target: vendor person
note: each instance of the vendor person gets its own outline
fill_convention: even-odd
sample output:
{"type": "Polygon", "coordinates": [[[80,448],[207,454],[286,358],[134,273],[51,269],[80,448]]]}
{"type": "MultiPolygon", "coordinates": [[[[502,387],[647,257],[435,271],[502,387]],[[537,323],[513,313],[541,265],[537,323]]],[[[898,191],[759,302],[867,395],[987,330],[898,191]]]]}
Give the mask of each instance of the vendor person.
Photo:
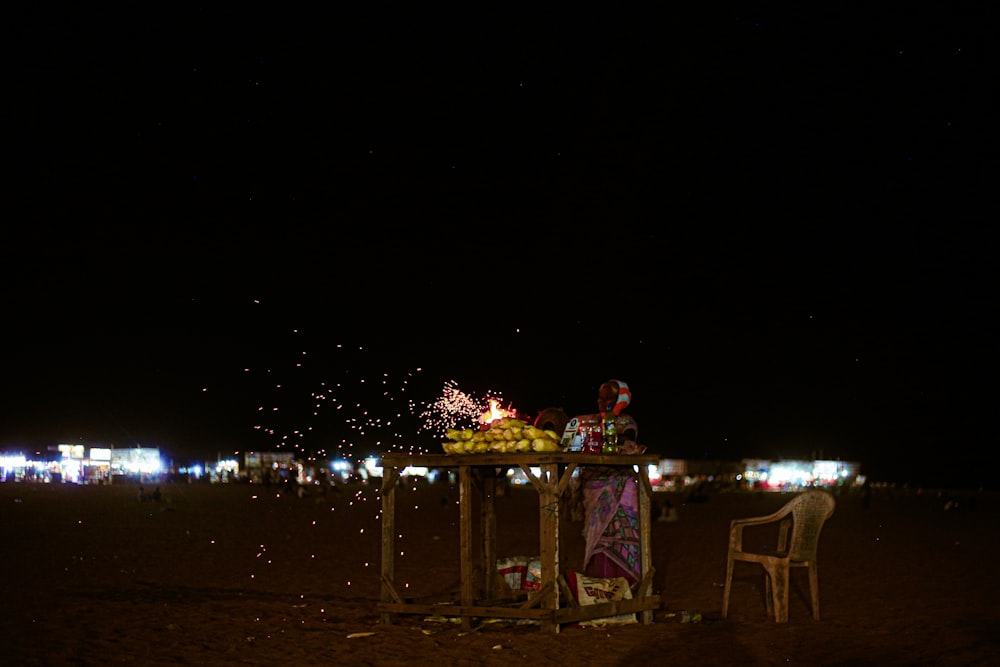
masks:
{"type": "MultiPolygon", "coordinates": [[[[589,576],[603,578],[625,577],[630,586],[636,584],[641,577],[638,480],[622,467],[581,466],[578,491],[582,499],[584,522],[583,534],[585,538],[584,573],[589,576]]],[[[611,380],[600,385],[597,400],[599,414],[579,416],[580,421],[600,420],[601,416],[610,409],[614,413],[617,429],[619,454],[642,454],[646,448],[637,444],[637,422],[625,412],[633,396],[627,384],[617,380],[611,380]]]]}

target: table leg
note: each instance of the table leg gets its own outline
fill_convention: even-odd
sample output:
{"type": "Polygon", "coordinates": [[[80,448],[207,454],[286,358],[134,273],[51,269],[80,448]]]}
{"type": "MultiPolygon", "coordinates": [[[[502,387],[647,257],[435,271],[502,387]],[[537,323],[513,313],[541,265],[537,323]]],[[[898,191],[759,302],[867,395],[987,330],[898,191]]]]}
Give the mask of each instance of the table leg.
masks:
{"type": "MultiPolygon", "coordinates": [[[[638,485],[640,536],[641,581],[648,582],[637,591],[637,596],[647,596],[651,594],[651,584],[648,575],[651,570],[651,531],[650,510],[652,489],[648,477],[648,472],[645,465],[639,464],[638,469],[638,485]]],[[[643,610],[641,614],[641,623],[648,625],[653,621],[653,610],[643,610]]]]}
{"type": "MultiPolygon", "coordinates": [[[[472,507],[473,502],[472,491],[472,472],[469,466],[459,466],[460,514],[460,549],[461,603],[463,607],[468,608],[472,607],[475,599],[474,562],[472,507]]],[[[462,629],[466,631],[471,630],[471,618],[467,616],[462,616],[461,623],[462,629]]]]}
{"type": "MultiPolygon", "coordinates": [[[[382,554],[381,573],[382,577],[381,596],[381,602],[394,602],[393,592],[389,587],[394,580],[395,530],[395,506],[396,490],[399,474],[398,469],[385,467],[383,471],[383,483],[381,491],[382,515],[381,520],[382,536],[382,554]]],[[[386,624],[391,623],[391,615],[383,612],[380,616],[381,623],[386,624]]]]}
{"type": "Polygon", "coordinates": [[[498,578],[496,571],[497,552],[496,547],[496,521],[494,500],[497,487],[496,471],[488,469],[483,471],[480,513],[481,520],[482,542],[481,565],[483,580],[483,596],[488,599],[495,599],[500,592],[496,586],[498,578]]]}
{"type": "MultiPolygon", "coordinates": [[[[539,524],[541,572],[541,580],[547,588],[546,596],[541,605],[547,609],[558,610],[560,603],[560,587],[556,585],[559,575],[559,560],[560,540],[559,527],[558,468],[557,464],[546,464],[541,467],[541,482],[539,490],[539,524]]],[[[559,625],[551,620],[543,620],[541,630],[555,633],[559,633],[559,625]]]]}

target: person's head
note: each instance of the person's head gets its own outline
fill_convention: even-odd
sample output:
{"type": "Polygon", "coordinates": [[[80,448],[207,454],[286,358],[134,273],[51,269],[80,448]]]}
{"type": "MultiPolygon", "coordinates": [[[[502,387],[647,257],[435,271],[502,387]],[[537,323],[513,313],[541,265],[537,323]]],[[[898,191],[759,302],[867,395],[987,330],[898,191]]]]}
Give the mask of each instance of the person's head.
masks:
{"type": "Polygon", "coordinates": [[[619,388],[618,382],[613,381],[609,381],[601,384],[599,388],[598,399],[598,407],[601,412],[611,409],[617,403],[619,388]]]}
{"type": "Polygon", "coordinates": [[[618,380],[610,380],[600,385],[598,397],[598,406],[601,413],[611,408],[615,414],[620,416],[631,400],[631,393],[626,383],[618,380]]]}

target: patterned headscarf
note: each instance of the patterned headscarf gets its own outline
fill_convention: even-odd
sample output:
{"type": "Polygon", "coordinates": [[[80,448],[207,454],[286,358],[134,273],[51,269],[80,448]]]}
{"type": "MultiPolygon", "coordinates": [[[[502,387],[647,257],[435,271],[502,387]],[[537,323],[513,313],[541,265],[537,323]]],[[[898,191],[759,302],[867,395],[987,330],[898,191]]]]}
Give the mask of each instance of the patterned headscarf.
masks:
{"type": "Polygon", "coordinates": [[[631,402],[631,392],[627,384],[619,380],[612,379],[611,382],[617,384],[619,388],[617,401],[613,407],[613,411],[616,416],[620,416],[625,409],[631,402]]]}

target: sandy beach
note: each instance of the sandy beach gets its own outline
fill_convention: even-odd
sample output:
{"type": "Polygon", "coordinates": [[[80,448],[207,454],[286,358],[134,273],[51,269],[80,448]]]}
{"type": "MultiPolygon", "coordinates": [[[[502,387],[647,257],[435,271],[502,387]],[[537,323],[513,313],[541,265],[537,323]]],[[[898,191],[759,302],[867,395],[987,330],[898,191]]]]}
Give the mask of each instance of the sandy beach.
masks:
{"type": "MultiPolygon", "coordinates": [[[[764,613],[762,570],[746,564],[736,570],[729,618],[720,618],[729,520],[776,510],[788,498],[780,494],[713,493],[704,502],[688,503],[682,494],[656,493],[655,502],[672,501],[678,521],[653,521],[654,592],[663,600],[653,623],[594,627],[563,626],[559,634],[542,633],[537,626],[504,622],[482,623],[471,632],[417,615],[397,615],[391,624],[380,624],[380,499],[378,486],[350,485],[301,497],[250,484],[161,484],[160,502],[139,502],[135,484],[91,486],[0,483],[4,612],[0,621],[4,665],[403,665],[426,664],[477,665],[628,665],[644,663],[715,665],[995,665],[1000,633],[996,563],[1000,561],[995,494],[961,494],[952,499],[933,491],[878,489],[867,508],[856,491],[843,493],[820,541],[820,621],[810,618],[803,571],[794,571],[788,624],[776,624],[764,613]],[[693,612],[698,622],[679,622],[683,611],[693,612]]],[[[399,489],[396,575],[412,596],[459,588],[456,490],[441,482],[399,489]]],[[[537,554],[537,494],[517,486],[497,501],[499,552],[507,556],[537,554]]],[[[569,559],[582,550],[578,524],[570,522],[564,532],[569,559]]]]}

